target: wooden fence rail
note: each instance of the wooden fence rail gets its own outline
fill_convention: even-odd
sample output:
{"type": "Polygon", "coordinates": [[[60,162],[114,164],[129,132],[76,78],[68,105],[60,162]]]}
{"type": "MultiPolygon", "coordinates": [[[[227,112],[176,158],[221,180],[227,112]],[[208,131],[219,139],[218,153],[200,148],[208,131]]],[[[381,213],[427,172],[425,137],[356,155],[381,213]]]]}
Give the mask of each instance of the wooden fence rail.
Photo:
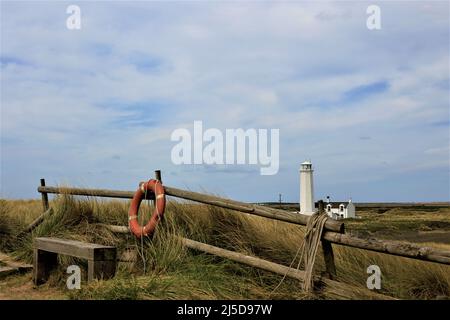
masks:
{"type": "MultiPolygon", "coordinates": [[[[306,225],[309,219],[308,216],[287,212],[283,210],[264,207],[245,203],[219,197],[165,186],[164,187],[166,195],[207,204],[250,214],[301,225],[306,225]]],[[[39,186],[37,192],[44,193],[79,195],[129,199],[133,198],[135,192],[131,191],[122,191],[102,189],[88,189],[78,188],[39,186]]],[[[341,233],[344,232],[344,223],[333,219],[328,219],[324,229],[327,230],[341,233]]],[[[148,193],[148,199],[154,199],[154,194],[148,193]]]]}
{"type": "MultiPolygon", "coordinates": [[[[398,256],[450,265],[450,251],[421,246],[414,244],[403,242],[372,239],[363,239],[350,235],[344,233],[344,222],[329,218],[325,225],[322,239],[335,244],[398,256]]],[[[166,195],[216,206],[258,216],[300,225],[306,225],[310,217],[305,215],[287,212],[280,209],[269,208],[262,206],[244,203],[220,197],[164,186],[166,195]]],[[[43,194],[53,193],[54,194],[63,194],[106,197],[129,199],[133,197],[134,191],[123,191],[99,189],[91,189],[56,187],[45,186],[45,181],[43,181],[44,186],[39,186],[37,191],[43,194]]],[[[148,199],[152,199],[154,195],[149,195],[148,199]]]]}
{"type": "MultiPolygon", "coordinates": [[[[101,197],[115,198],[124,199],[132,199],[134,195],[135,191],[122,191],[118,190],[98,189],[75,188],[71,187],[61,187],[43,186],[38,187],[38,192],[45,194],[64,194],[84,196],[101,197]]],[[[154,199],[154,193],[147,193],[147,199],[152,200],[154,199]]]]}
{"type": "MultiPolygon", "coordinates": [[[[191,249],[196,250],[224,258],[260,269],[298,280],[303,282],[305,277],[305,271],[285,266],[259,258],[228,250],[189,239],[180,237],[179,239],[183,245],[191,249]]],[[[355,297],[347,296],[348,291],[359,292],[363,294],[368,292],[357,287],[321,277],[315,276],[314,278],[315,286],[320,286],[320,283],[324,283],[329,288],[333,289],[334,291],[338,290],[341,298],[351,299],[355,297]]],[[[393,300],[394,298],[375,292],[370,292],[371,298],[386,300],[393,300]]]]}

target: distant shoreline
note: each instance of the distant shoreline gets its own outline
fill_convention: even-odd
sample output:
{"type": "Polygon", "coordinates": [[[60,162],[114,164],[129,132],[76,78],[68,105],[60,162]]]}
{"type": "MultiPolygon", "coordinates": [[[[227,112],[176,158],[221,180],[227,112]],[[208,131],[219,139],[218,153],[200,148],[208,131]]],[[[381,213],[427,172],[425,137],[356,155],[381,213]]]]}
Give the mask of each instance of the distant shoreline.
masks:
{"type": "MultiPolygon", "coordinates": [[[[403,207],[450,207],[450,202],[440,201],[442,202],[354,202],[355,207],[364,208],[375,208],[382,207],[386,208],[403,207]]],[[[282,202],[281,204],[278,202],[258,202],[253,204],[272,206],[286,206],[284,207],[298,206],[298,203],[286,203],[282,202]]],[[[339,202],[333,201],[333,204],[345,203],[348,201],[339,202]]]]}

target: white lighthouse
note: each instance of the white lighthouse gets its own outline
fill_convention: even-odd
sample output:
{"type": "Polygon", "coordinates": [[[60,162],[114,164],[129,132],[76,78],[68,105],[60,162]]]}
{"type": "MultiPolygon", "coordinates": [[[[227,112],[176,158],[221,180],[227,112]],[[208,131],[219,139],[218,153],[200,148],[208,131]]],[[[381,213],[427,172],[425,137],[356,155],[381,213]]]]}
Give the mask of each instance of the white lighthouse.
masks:
{"type": "Polygon", "coordinates": [[[312,164],[310,161],[306,161],[301,164],[300,173],[300,213],[302,214],[311,215],[315,213],[314,198],[313,177],[313,173],[312,164]]]}

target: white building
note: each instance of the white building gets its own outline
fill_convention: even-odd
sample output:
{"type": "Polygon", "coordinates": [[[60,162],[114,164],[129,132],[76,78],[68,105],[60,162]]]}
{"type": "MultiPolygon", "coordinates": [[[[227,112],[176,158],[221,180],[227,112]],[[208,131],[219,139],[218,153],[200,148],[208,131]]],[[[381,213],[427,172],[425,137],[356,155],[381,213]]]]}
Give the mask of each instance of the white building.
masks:
{"type": "Polygon", "coordinates": [[[355,212],[355,207],[351,199],[346,203],[332,203],[329,196],[327,196],[327,203],[325,207],[325,210],[328,216],[334,219],[341,219],[354,218],[356,217],[355,212]]]}
{"type": "MultiPolygon", "coordinates": [[[[301,164],[300,173],[300,214],[311,215],[317,211],[315,207],[314,196],[314,192],[313,173],[312,164],[310,161],[306,161],[301,164]]],[[[355,206],[350,199],[347,203],[331,202],[329,196],[327,196],[327,200],[325,210],[328,216],[334,219],[356,218],[355,210],[355,206]]]]}
{"type": "Polygon", "coordinates": [[[300,173],[300,213],[302,214],[311,215],[315,213],[314,195],[313,180],[313,173],[312,164],[310,161],[306,161],[301,164],[300,173]]]}

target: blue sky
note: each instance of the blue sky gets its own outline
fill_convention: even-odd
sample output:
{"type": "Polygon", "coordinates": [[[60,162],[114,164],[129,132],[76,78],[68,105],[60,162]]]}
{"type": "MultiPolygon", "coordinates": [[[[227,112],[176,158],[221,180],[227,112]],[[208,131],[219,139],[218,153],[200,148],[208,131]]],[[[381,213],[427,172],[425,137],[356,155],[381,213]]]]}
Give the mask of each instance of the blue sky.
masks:
{"type": "Polygon", "coordinates": [[[39,178],[46,177],[47,183],[115,189],[135,190],[138,182],[151,177],[154,169],[161,169],[166,185],[197,190],[203,190],[245,201],[274,201],[281,192],[285,201],[299,201],[299,164],[310,158],[315,169],[315,194],[318,199],[330,195],[337,200],[352,197],[355,201],[449,201],[449,129],[449,2],[380,2],[382,30],[366,29],[366,7],[373,3],[355,2],[116,2],[112,1],[90,2],[13,2],[1,1],[1,198],[36,198],[39,178]],[[202,120],[204,128],[280,128],[280,170],[276,176],[260,176],[258,166],[239,166],[173,165],[170,158],[172,131],[178,128],[192,129],[194,120],[202,120]],[[75,3],[81,7],[82,30],[66,29],[66,7],[75,3]]]}

